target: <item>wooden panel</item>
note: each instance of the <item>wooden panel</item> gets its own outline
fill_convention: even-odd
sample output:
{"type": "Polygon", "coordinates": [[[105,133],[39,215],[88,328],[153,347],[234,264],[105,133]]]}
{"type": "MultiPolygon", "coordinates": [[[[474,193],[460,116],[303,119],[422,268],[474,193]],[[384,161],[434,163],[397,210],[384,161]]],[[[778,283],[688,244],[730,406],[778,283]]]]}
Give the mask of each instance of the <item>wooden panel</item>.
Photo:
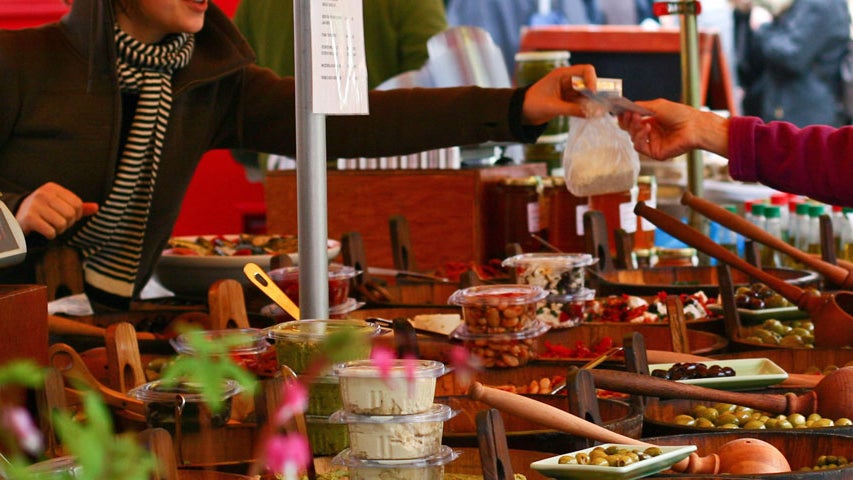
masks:
{"type": "MultiPolygon", "coordinates": [[[[547,174],[544,162],[523,165],[466,170],[423,170],[329,171],[327,179],[329,237],[339,239],[344,232],[357,231],[363,236],[367,265],[391,268],[393,264],[388,221],[391,215],[404,214],[409,222],[416,265],[422,270],[435,270],[452,261],[487,261],[488,244],[493,235],[496,211],[496,185],[504,178],[547,174]]],[[[297,232],[296,183],[295,173],[291,171],[270,172],[265,181],[268,231],[281,234],[297,232]]]]}
{"type": "MultiPolygon", "coordinates": [[[[15,359],[30,359],[47,366],[48,335],[47,318],[47,291],[45,286],[35,285],[0,285],[0,365],[15,359]]],[[[25,401],[23,391],[16,389],[8,389],[0,393],[0,403],[8,400],[22,405],[25,401]]]]}

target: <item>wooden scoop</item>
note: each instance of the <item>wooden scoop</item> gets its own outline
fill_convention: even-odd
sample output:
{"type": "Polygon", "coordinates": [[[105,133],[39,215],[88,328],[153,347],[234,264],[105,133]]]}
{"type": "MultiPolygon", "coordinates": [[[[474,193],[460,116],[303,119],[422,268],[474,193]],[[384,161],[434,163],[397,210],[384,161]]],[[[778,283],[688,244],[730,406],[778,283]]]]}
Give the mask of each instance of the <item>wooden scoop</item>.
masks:
{"type": "MultiPolygon", "coordinates": [[[[540,424],[546,427],[605,443],[629,444],[648,447],[655,445],[622,435],[585,420],[570,413],[531,398],[486,386],[474,381],[469,390],[469,397],[498,409],[540,424]]],[[[688,458],[673,465],[671,469],[676,472],[693,473],[736,473],[725,471],[723,467],[730,468],[738,473],[752,473],[756,474],[788,472],[790,468],[787,461],[779,462],[780,457],[784,461],[783,455],[771,445],[757,441],[751,442],[737,441],[742,448],[726,448],[728,444],[721,446],[720,453],[702,457],[694,452],[688,458]],[[742,471],[739,463],[730,459],[733,450],[741,457],[768,459],[763,462],[748,465],[752,472],[742,471]],[[750,455],[749,450],[756,446],[755,454],[750,455]]]]}
{"type": "Polygon", "coordinates": [[[681,203],[688,206],[714,221],[744,236],[784,253],[821,274],[834,284],[846,289],[853,288],[853,271],[821,260],[817,257],[802,251],[763,230],[740,216],[704,199],[697,197],[688,191],[682,195],[681,203]]]}
{"type": "Polygon", "coordinates": [[[143,402],[103,385],[89,370],[84,361],[71,346],[61,343],[50,345],[49,352],[49,364],[59,370],[66,379],[76,382],[101,394],[105,402],[109,405],[137,415],[144,421],[145,411],[143,402]]]}
{"type": "Polygon", "coordinates": [[[853,292],[837,292],[833,294],[814,295],[750,264],[735,254],[729,251],[692,227],[661,211],[648,206],[643,202],[638,202],[634,210],[636,214],[646,218],[662,230],[685,243],[759,280],[796,305],[799,309],[809,313],[815,325],[815,345],[823,347],[845,347],[853,343],[853,292]]]}

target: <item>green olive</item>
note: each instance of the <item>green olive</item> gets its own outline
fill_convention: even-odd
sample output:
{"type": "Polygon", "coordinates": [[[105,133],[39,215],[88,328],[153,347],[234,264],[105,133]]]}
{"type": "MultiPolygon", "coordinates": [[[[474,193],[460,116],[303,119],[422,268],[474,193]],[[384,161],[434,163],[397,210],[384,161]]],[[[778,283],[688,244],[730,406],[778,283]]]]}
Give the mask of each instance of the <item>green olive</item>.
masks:
{"type": "Polygon", "coordinates": [[[737,426],[741,423],[740,422],[733,412],[727,412],[720,415],[715,422],[716,426],[721,426],[729,424],[737,426]]]}
{"type": "Polygon", "coordinates": [[[618,446],[612,445],[610,446],[609,446],[604,450],[606,454],[610,455],[614,455],[620,452],[621,449],[618,446]]]}
{"type": "Polygon", "coordinates": [[[809,414],[806,419],[808,421],[816,421],[821,419],[822,418],[820,414],[816,413],[811,413],[813,414],[809,414]]]}
{"type": "Polygon", "coordinates": [[[677,415],[674,419],[674,423],[685,426],[693,426],[695,423],[695,419],[691,416],[684,414],[680,414],[682,415],[677,415]]]}
{"type": "Polygon", "coordinates": [[[588,454],[583,452],[580,452],[576,454],[576,459],[578,464],[584,465],[589,464],[590,458],[588,454]]]}
{"type": "Polygon", "coordinates": [[[741,426],[745,429],[767,429],[766,424],[758,420],[751,420],[741,426]]]}
{"type": "Polygon", "coordinates": [[[600,466],[610,466],[610,464],[607,456],[596,456],[590,458],[589,465],[600,466]]]}
{"type": "Polygon", "coordinates": [[[737,429],[741,428],[737,425],[732,423],[728,423],[720,425],[719,424],[718,428],[723,429],[737,429]]]}
{"type": "Polygon", "coordinates": [[[779,420],[777,423],[777,428],[783,429],[787,429],[794,428],[792,424],[789,420],[785,419],[786,420],[779,420]]]}
{"type": "Polygon", "coordinates": [[[852,422],[850,418],[843,417],[836,420],[835,421],[835,426],[849,426],[853,425],[853,420],[852,422]]]}
{"type": "Polygon", "coordinates": [[[806,417],[799,413],[793,413],[795,414],[788,415],[787,420],[795,427],[806,424],[806,417]]]}
{"type": "Polygon", "coordinates": [[[578,463],[575,457],[571,455],[564,455],[560,457],[559,456],[558,463],[561,464],[576,464],[578,463]]]}
{"type": "Polygon", "coordinates": [[[706,408],[697,416],[697,420],[702,419],[708,420],[712,423],[716,421],[719,416],[719,412],[715,409],[711,408],[706,408]]]}
{"type": "Polygon", "coordinates": [[[720,414],[727,412],[733,412],[736,408],[737,406],[733,404],[727,403],[714,403],[713,408],[717,410],[720,414]]]}
{"type": "Polygon", "coordinates": [[[713,428],[716,426],[714,422],[706,418],[701,417],[703,418],[700,418],[696,419],[695,427],[704,428],[713,428]]]}
{"type": "Polygon", "coordinates": [[[642,452],[648,455],[654,457],[658,456],[662,453],[661,449],[658,447],[648,447],[642,452]]]}
{"type": "Polygon", "coordinates": [[[834,421],[832,419],[826,418],[820,418],[822,419],[815,420],[812,425],[814,428],[818,428],[831,427],[835,425],[834,421]]]}

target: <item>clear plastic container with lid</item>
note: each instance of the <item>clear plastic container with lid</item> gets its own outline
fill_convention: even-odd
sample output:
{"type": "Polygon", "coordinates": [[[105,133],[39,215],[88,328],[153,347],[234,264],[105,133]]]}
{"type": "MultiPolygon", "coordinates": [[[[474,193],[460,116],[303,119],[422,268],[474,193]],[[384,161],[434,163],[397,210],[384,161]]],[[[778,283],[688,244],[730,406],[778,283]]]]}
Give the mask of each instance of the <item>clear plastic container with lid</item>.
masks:
{"type": "Polygon", "coordinates": [[[274,375],[277,368],[275,354],[264,330],[253,328],[235,329],[209,330],[197,330],[184,333],[170,340],[170,343],[177,353],[193,357],[196,353],[192,344],[194,338],[199,337],[222,342],[228,346],[228,353],[232,360],[254,374],[266,376],[274,375]]]}
{"type": "Polygon", "coordinates": [[[210,412],[204,403],[201,386],[197,384],[185,382],[174,385],[169,385],[157,380],[140,385],[128,391],[127,396],[143,401],[148,426],[154,428],[160,427],[174,432],[176,421],[180,418],[182,428],[189,430],[198,430],[201,425],[209,422],[210,426],[217,427],[224,426],[230,418],[232,398],[240,392],[241,388],[235,380],[227,379],[222,390],[224,406],[220,412],[210,412]],[[177,409],[180,401],[179,396],[184,400],[183,408],[177,409]]]}
{"type": "MultiPolygon", "coordinates": [[[[383,332],[380,326],[362,320],[346,319],[309,319],[280,323],[267,329],[268,336],[275,342],[275,349],[279,365],[286,365],[298,374],[306,373],[312,361],[319,359],[322,354],[323,342],[332,334],[346,332],[352,333],[359,341],[352,345],[348,345],[348,351],[350,358],[344,360],[368,359],[372,345],[372,338],[383,332]]],[[[331,366],[324,373],[330,374],[331,366]]]]}
{"type": "Polygon", "coordinates": [[[346,449],[349,445],[348,425],[336,422],[331,422],[328,415],[305,415],[307,435],[313,456],[330,456],[335,455],[346,449]]]}
{"type": "Polygon", "coordinates": [[[382,460],[397,460],[429,457],[440,453],[444,423],[457,413],[445,404],[433,404],[429,410],[423,413],[407,415],[360,415],[347,412],[343,410],[336,412],[328,418],[331,423],[343,423],[348,425],[350,452],[355,458],[382,460]]]}
{"type": "Polygon", "coordinates": [[[530,253],[515,255],[504,260],[501,265],[514,269],[517,281],[522,284],[539,286],[547,290],[550,295],[569,295],[581,291],[585,285],[586,268],[592,265],[596,259],[589,254],[583,253],[530,253]]]}
{"type": "Polygon", "coordinates": [[[339,453],[332,461],[332,465],[347,467],[349,480],[442,480],[444,476],[444,466],[457,459],[460,453],[447,446],[441,446],[438,453],[424,458],[409,460],[368,460],[355,456],[351,450],[347,449],[339,453]]]}
{"type": "Polygon", "coordinates": [[[536,312],[539,302],[548,295],[548,291],[537,285],[508,284],[504,285],[483,285],[471,287],[455,291],[448,299],[448,303],[461,306],[463,320],[470,333],[495,333],[518,332],[526,329],[536,321],[536,312]]]}
{"type": "MultiPolygon", "coordinates": [[[[334,263],[328,265],[328,281],[329,303],[330,309],[343,304],[349,300],[350,280],[361,273],[361,272],[350,266],[334,263]]],[[[299,266],[289,266],[271,270],[268,275],[278,287],[290,298],[298,304],[299,294],[299,266]]]]}
{"type": "Polygon", "coordinates": [[[387,370],[370,360],[359,360],[337,364],[334,368],[334,373],[339,377],[340,389],[344,410],[351,413],[366,415],[403,415],[421,413],[429,410],[433,404],[437,378],[448,372],[443,363],[431,360],[407,359],[398,359],[391,362],[387,370]]]}
{"type": "Polygon", "coordinates": [[[487,368],[511,368],[524,366],[537,357],[539,348],[539,339],[549,329],[548,325],[537,320],[527,328],[520,331],[501,333],[472,333],[464,323],[451,333],[451,338],[461,340],[464,346],[472,356],[479,359],[480,363],[487,368]]]}

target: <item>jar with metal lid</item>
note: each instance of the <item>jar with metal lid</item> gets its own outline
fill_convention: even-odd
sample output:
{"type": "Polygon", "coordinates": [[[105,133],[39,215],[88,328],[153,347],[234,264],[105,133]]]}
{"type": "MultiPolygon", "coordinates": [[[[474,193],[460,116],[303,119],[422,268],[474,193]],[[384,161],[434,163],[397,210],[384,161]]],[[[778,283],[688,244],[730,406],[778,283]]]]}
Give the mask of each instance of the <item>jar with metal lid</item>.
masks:
{"type": "MultiPolygon", "coordinates": [[[[526,162],[543,162],[547,164],[549,174],[554,174],[553,170],[560,170],[562,166],[562,157],[568,134],[569,123],[568,117],[560,116],[551,120],[545,130],[535,144],[524,145],[524,156],[526,162]]],[[[518,52],[515,56],[515,80],[517,85],[524,86],[534,83],[555,69],[569,65],[570,52],[563,50],[553,51],[534,51],[518,52]]]]}
{"type": "Polygon", "coordinates": [[[698,266],[698,258],[696,248],[687,248],[659,248],[655,249],[657,256],[657,263],[652,266],[659,267],[688,266],[698,266]]]}

